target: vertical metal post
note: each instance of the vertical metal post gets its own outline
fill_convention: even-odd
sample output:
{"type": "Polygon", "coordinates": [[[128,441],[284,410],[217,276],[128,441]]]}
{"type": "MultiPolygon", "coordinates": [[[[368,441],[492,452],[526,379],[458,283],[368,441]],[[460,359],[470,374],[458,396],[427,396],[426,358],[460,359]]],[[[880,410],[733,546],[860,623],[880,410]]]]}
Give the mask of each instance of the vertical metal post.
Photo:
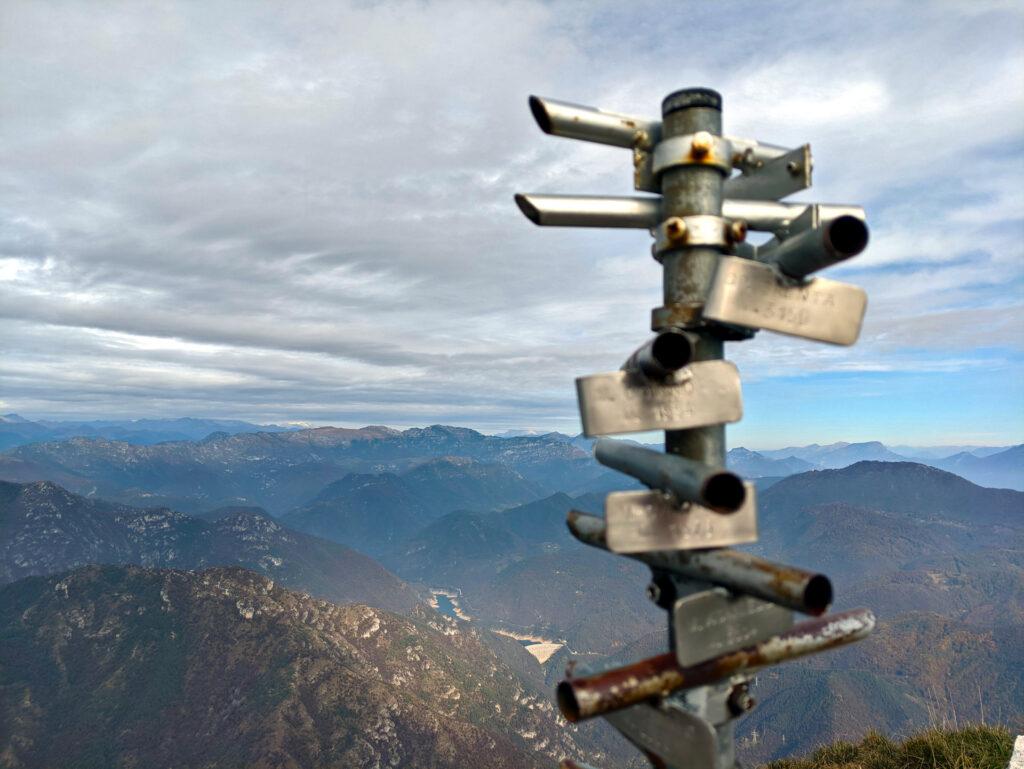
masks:
{"type": "MultiPolygon", "coordinates": [[[[654,312],[651,326],[655,331],[670,327],[692,328],[697,338],[694,361],[723,359],[723,340],[698,320],[709,291],[720,252],[715,247],[701,246],[689,247],[685,246],[664,253],[662,261],[664,307],[654,312]]],[[[667,169],[661,174],[662,219],[701,214],[721,215],[724,175],[717,167],[705,165],[687,165],[667,169]]],[[[704,133],[718,137],[722,132],[721,96],[711,89],[692,88],[678,91],[666,97],[662,104],[662,139],[704,133]]],[[[724,423],[701,428],[665,431],[665,451],[714,466],[724,466],[726,450],[724,423]]]]}
{"type": "MultiPolygon", "coordinates": [[[[682,246],[663,253],[663,307],[652,314],[652,329],[656,331],[671,327],[688,328],[696,337],[694,361],[718,360],[724,358],[724,342],[715,332],[700,320],[721,252],[716,246],[682,246]]],[[[660,178],[662,198],[661,219],[707,214],[717,216],[722,214],[724,174],[717,166],[692,164],[665,169],[660,178]]],[[[662,102],[662,139],[691,135],[698,144],[706,133],[718,138],[722,133],[722,97],[714,90],[703,88],[688,88],[669,94],[662,102]]],[[[717,424],[693,429],[665,431],[665,451],[715,467],[724,467],[726,460],[725,424],[717,424]]],[[[707,720],[712,698],[722,700],[728,695],[729,684],[705,687],[677,696],[681,704],[707,720]]],[[[718,769],[732,769],[735,763],[733,723],[731,719],[715,725],[718,769]]],[[[674,636],[672,612],[668,611],[669,637],[674,636]]]]}

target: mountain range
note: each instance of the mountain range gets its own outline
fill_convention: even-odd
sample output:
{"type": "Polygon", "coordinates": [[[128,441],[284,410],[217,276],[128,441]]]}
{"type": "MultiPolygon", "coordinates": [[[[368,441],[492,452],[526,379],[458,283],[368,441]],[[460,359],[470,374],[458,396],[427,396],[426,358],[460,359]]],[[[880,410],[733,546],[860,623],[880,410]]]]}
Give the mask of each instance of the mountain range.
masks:
{"type": "Polygon", "coordinates": [[[15,414],[0,415],[0,450],[27,444],[60,440],[76,437],[102,438],[143,445],[148,445],[167,441],[200,440],[215,432],[231,434],[261,432],[280,432],[296,428],[276,425],[259,425],[237,420],[202,419],[192,418],[74,421],[30,420],[15,414]]]}
{"type": "MultiPolygon", "coordinates": [[[[126,712],[117,675],[159,675],[143,641],[102,655],[96,637],[75,635],[77,618],[104,617],[113,631],[136,639],[163,610],[158,584],[176,584],[206,636],[166,652],[183,664],[169,668],[164,687],[207,704],[208,713],[231,712],[268,735],[251,754],[242,749],[255,733],[189,723],[173,696],[159,716],[223,743],[224,755],[237,763],[311,765],[305,744],[327,756],[347,727],[314,703],[322,680],[327,701],[352,683],[329,662],[318,668],[307,650],[363,644],[362,629],[317,640],[323,621],[308,629],[302,613],[373,611],[391,645],[400,635],[422,645],[433,623],[476,639],[480,665],[509,672],[511,690],[469,675],[446,684],[468,702],[476,691],[492,711],[460,711],[471,728],[452,735],[412,716],[419,698],[448,707],[441,690],[410,676],[390,685],[398,707],[371,680],[386,680],[392,664],[407,675],[408,647],[392,646],[360,673],[372,678],[347,717],[364,731],[400,707],[387,751],[345,754],[386,762],[413,747],[496,745],[512,762],[538,745],[575,757],[574,744],[598,745],[612,765],[625,766],[635,754],[600,721],[556,735],[489,715],[516,686],[533,698],[523,707],[538,715],[567,659],[629,661],[666,650],[666,615],[642,596],[650,572],[640,563],[581,546],[564,529],[567,510],[602,511],[603,491],[630,487],[626,478],[603,469],[565,435],[489,437],[470,430],[439,426],[413,430],[335,428],[227,435],[147,446],[84,438],[21,446],[0,455],[0,488],[0,609],[5,622],[25,623],[18,653],[44,671],[54,655],[75,657],[75,678],[59,681],[23,675],[14,689],[0,678],[1,733],[16,723],[18,741],[5,744],[26,762],[51,760],[41,740],[63,707],[80,735],[103,726],[71,702],[78,685],[105,686],[111,701],[90,701],[97,715],[126,712]],[[226,596],[250,589],[298,609],[261,628],[280,655],[246,650],[256,671],[239,693],[260,692],[265,680],[277,694],[233,706],[240,694],[212,680],[190,690],[202,654],[231,671],[230,643],[250,649],[233,616],[218,614],[202,580],[212,578],[226,596]],[[437,590],[451,596],[467,620],[448,620],[422,603],[437,590]],[[49,599],[65,579],[90,600],[65,613],[49,599]],[[561,647],[541,665],[523,646],[539,639],[561,647]],[[31,691],[38,721],[25,720],[11,697],[31,691]],[[226,622],[221,648],[214,637],[219,622],[226,622]],[[68,631],[82,643],[61,646],[68,631]],[[313,608],[328,599],[336,609],[313,608]],[[123,596],[108,605],[104,593],[123,596]]],[[[876,727],[896,733],[920,727],[941,712],[1015,723],[1024,688],[1016,663],[1024,654],[1024,492],[983,487],[926,463],[867,459],[836,469],[815,464],[890,451],[879,443],[821,447],[792,459],[736,449],[729,459],[787,471],[765,476],[759,495],[760,542],[748,548],[772,560],[823,570],[835,583],[838,608],[871,605],[881,619],[878,633],[860,645],[759,673],[755,694],[762,704],[737,727],[746,762],[766,760],[876,727]]],[[[162,758],[136,739],[143,729],[128,717],[123,742],[100,742],[100,765],[119,755],[142,765],[162,758]]],[[[1013,448],[974,459],[997,461],[1013,472],[1013,448]]],[[[236,596],[233,609],[244,626],[250,601],[236,596]]]]}
{"type": "Polygon", "coordinates": [[[878,441],[861,443],[838,443],[822,446],[817,444],[782,449],[753,451],[742,447],[728,451],[727,462],[730,468],[749,478],[782,477],[814,469],[840,469],[862,461],[879,461],[890,462],[911,461],[955,473],[980,485],[1024,491],[1024,444],[1008,447],[945,447],[960,450],[948,455],[925,448],[901,447],[903,451],[921,451],[921,454],[899,453],[878,441]]]}
{"type": "Polygon", "coordinates": [[[560,726],[553,702],[534,693],[483,641],[479,633],[424,608],[404,617],[359,604],[339,606],[284,589],[269,578],[239,569],[211,569],[199,572],[92,566],[68,574],[24,580],[0,589],[0,672],[0,756],[6,766],[83,766],[418,767],[438,769],[465,767],[467,756],[486,757],[488,767],[550,767],[563,757],[583,758],[574,730],[560,726]]]}

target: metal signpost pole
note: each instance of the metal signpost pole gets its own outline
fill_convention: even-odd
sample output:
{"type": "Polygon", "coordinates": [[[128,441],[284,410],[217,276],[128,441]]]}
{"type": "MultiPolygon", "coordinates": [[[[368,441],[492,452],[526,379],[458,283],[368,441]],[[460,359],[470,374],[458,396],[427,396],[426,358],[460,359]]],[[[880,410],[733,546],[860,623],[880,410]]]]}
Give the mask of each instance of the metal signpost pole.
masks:
{"type": "Polygon", "coordinates": [[[648,597],[669,613],[669,653],[610,670],[569,669],[557,692],[560,711],[570,721],[603,716],[657,766],[667,769],[734,769],[734,721],[755,705],[748,691],[749,677],[760,668],[859,640],[872,631],[875,619],[866,608],[824,617],[833,595],[826,576],[763,560],[728,548],[757,540],[756,489],[726,469],[725,425],[743,416],[738,372],[724,357],[724,341],[750,339],[758,328],[834,344],[853,344],[859,333],[867,301],[861,288],[809,275],[864,250],[868,236],[862,209],[856,206],[780,203],[778,199],[810,186],[811,158],[808,144],[793,150],[722,135],[722,96],[708,88],[674,91],[663,100],[661,122],[535,97],[529,103],[538,125],[548,134],[633,149],[634,187],[661,197],[516,195],[517,205],[536,225],[649,228],[655,240],[651,253],[663,266],[664,305],[652,311],[653,338],[641,345],[618,371],[579,378],[576,383],[584,434],[594,437],[597,461],[641,481],[651,490],[609,493],[603,518],[571,511],[568,528],[581,542],[642,561],[652,568],[648,597]],[[602,436],[665,430],[664,454],[602,436]],[[747,228],[772,234],[759,248],[746,243],[747,228]],[[794,611],[815,617],[795,624],[794,611]]]}

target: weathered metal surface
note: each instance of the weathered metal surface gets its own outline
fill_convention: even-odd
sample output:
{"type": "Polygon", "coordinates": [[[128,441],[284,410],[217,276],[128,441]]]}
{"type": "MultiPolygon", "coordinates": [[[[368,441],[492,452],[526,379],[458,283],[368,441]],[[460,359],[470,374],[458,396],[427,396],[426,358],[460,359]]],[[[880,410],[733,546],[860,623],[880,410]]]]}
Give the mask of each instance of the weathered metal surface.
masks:
{"type": "Polygon", "coordinates": [[[686,503],[677,506],[663,493],[656,491],[613,492],[606,497],[605,510],[608,549],[613,552],[626,554],[656,550],[686,550],[734,545],[755,542],[757,538],[756,492],[753,484],[745,483],[746,496],[740,508],[731,514],[725,515],[698,504],[686,503]]]}
{"type": "MultiPolygon", "coordinates": [[[[758,260],[775,264],[783,273],[793,278],[801,279],[810,274],[852,257],[862,252],[867,244],[869,236],[867,227],[863,221],[852,215],[842,215],[825,222],[815,221],[815,225],[784,239],[771,249],[759,249],[758,260]]],[[[820,208],[811,205],[806,219],[819,220],[820,208]]]]}
{"type": "Polygon", "coordinates": [[[755,170],[726,180],[724,187],[724,195],[729,198],[755,200],[777,200],[811,186],[812,166],[810,145],[803,146],[767,161],[755,170]]]}
{"type": "MultiPolygon", "coordinates": [[[[744,552],[724,548],[710,551],[658,551],[628,554],[633,558],[649,565],[690,579],[701,580],[808,614],[819,615],[826,611],[832,600],[832,587],[828,578],[823,575],[797,568],[774,563],[744,552]]],[[[583,543],[607,550],[607,529],[603,518],[574,510],[570,510],[567,521],[571,533],[583,543]]]]}
{"type": "Polygon", "coordinates": [[[732,166],[746,173],[754,172],[763,167],[765,163],[790,152],[789,148],[759,142],[755,140],[737,137],[728,137],[733,151],[732,166]]]}
{"type": "Polygon", "coordinates": [[[695,665],[717,656],[782,633],[792,627],[794,621],[792,610],[749,596],[737,595],[721,587],[677,599],[672,610],[675,651],[678,663],[684,667],[695,665]]]}
{"type": "Polygon", "coordinates": [[[746,498],[746,488],[738,476],[722,468],[692,460],[682,456],[667,454],[622,441],[603,438],[594,443],[594,455],[600,463],[636,478],[644,484],[673,496],[676,502],[690,502],[705,506],[718,513],[734,513],[740,509],[746,498]]]}
{"type": "Polygon", "coordinates": [[[741,200],[727,200],[723,201],[723,214],[726,218],[744,220],[751,230],[777,233],[783,237],[797,231],[799,225],[793,226],[801,221],[810,209],[815,209],[820,222],[831,221],[841,216],[852,216],[865,222],[865,214],[863,208],[856,206],[837,204],[788,203],[773,201],[741,200]]]}
{"type": "Polygon", "coordinates": [[[737,421],[743,416],[738,373],[733,363],[723,361],[694,363],[655,384],[636,371],[621,371],[582,377],[576,380],[577,392],[583,430],[586,436],[606,435],[691,427],[737,421]]]}
{"type": "Polygon", "coordinates": [[[539,127],[546,133],[557,136],[626,148],[641,147],[653,147],[660,135],[660,122],[652,120],[536,96],[531,96],[529,100],[530,109],[539,127]]]}
{"type": "Polygon", "coordinates": [[[715,166],[727,175],[732,167],[732,148],[727,138],[714,135],[706,131],[700,131],[693,134],[674,136],[664,139],[655,146],[653,153],[652,169],[655,175],[669,168],[690,165],[704,165],[715,166]]]}
{"type": "Polygon", "coordinates": [[[694,357],[696,341],[693,335],[680,329],[669,328],[659,332],[633,352],[621,368],[626,371],[638,371],[647,378],[653,380],[664,380],[689,364],[694,357]]]}
{"type": "Polygon", "coordinates": [[[654,229],[655,242],[652,247],[652,252],[657,259],[665,251],[684,247],[709,246],[725,249],[734,241],[734,234],[729,221],[722,217],[707,215],[669,217],[654,229]]]}
{"type": "Polygon", "coordinates": [[[714,728],[706,721],[672,703],[642,703],[617,711],[605,714],[605,719],[652,760],[656,766],[668,769],[687,769],[716,766],[717,742],[714,728]]]}
{"type": "Polygon", "coordinates": [[[869,609],[856,609],[826,617],[805,621],[780,634],[740,649],[720,655],[694,666],[680,667],[673,652],[637,662],[627,666],[583,678],[568,678],[559,684],[557,694],[559,707],[564,717],[573,722],[618,710],[681,689],[706,685],[727,679],[735,675],[851,643],[867,636],[875,627],[875,617],[869,609]]]}
{"type": "Polygon", "coordinates": [[[818,277],[799,284],[780,275],[769,265],[735,257],[722,257],[704,311],[704,317],[721,322],[773,331],[783,334],[841,345],[852,345],[859,336],[867,303],[866,293],[857,286],[818,277]]]}

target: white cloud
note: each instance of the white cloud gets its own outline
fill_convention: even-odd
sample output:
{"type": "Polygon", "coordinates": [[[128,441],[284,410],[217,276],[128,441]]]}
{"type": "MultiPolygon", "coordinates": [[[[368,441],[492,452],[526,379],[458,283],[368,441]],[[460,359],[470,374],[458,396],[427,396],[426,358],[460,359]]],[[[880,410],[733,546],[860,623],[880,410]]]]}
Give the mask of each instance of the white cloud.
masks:
{"type": "Polygon", "coordinates": [[[543,136],[531,122],[525,96],[537,93],[639,114],[655,114],[662,95],[682,85],[707,84],[724,92],[726,131],[775,143],[814,145],[816,186],[801,198],[865,203],[873,223],[872,246],[848,272],[872,292],[863,346],[841,351],[764,335],[734,350],[747,375],[764,380],[793,372],[950,366],[925,360],[914,350],[952,344],[950,360],[970,367],[970,349],[986,335],[1019,350],[1021,308],[994,289],[1022,278],[1022,11],[1013,4],[727,4],[708,6],[462,2],[312,3],[258,7],[234,3],[116,4],[9,3],[0,42],[0,148],[5,158],[0,198],[0,312],[5,330],[3,389],[8,408],[32,413],[149,413],[157,404],[176,413],[409,423],[421,417],[491,427],[525,424],[571,429],[576,424],[571,377],[616,366],[646,334],[649,309],[660,302],[660,276],[645,233],[540,230],[523,220],[510,198],[517,191],[629,194],[631,173],[628,152],[543,136]],[[899,276],[886,271],[915,262],[899,276]]]}

